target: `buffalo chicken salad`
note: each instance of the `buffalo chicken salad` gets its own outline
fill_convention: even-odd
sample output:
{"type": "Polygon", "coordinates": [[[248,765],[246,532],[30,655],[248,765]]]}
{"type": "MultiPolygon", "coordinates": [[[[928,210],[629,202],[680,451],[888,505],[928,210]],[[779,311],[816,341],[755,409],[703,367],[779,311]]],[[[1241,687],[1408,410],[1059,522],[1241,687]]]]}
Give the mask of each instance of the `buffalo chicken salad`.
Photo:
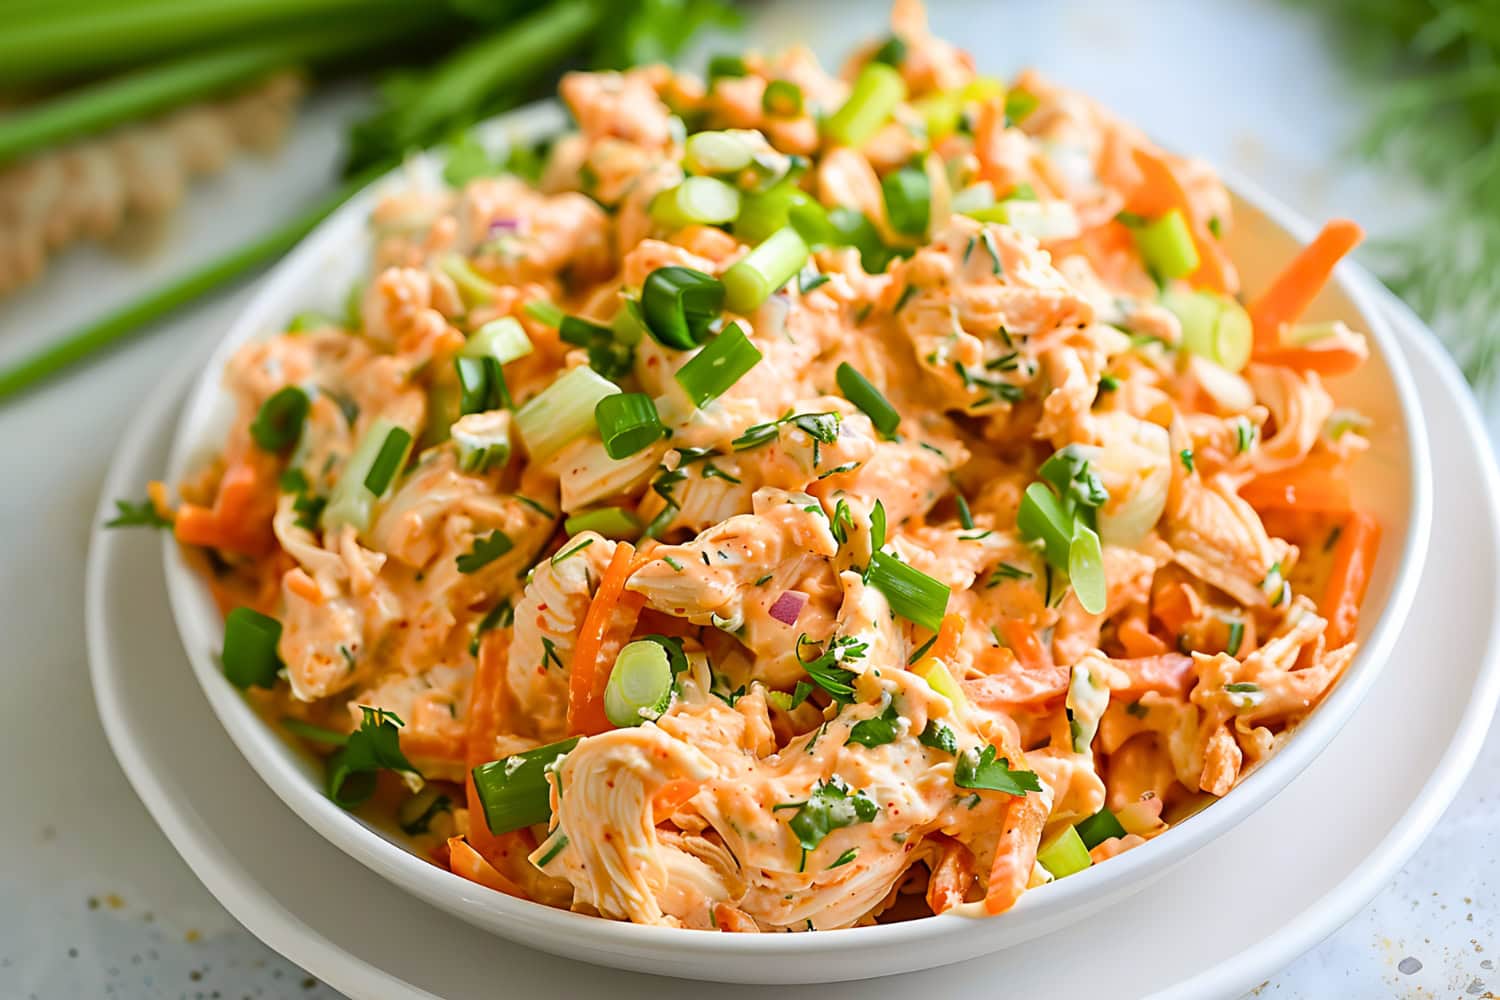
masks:
{"type": "Polygon", "coordinates": [[[411,182],[375,204],[373,265],[344,318],[304,313],[235,352],[222,376],[238,413],[217,457],[142,505],[123,504],[119,521],[170,527],[226,614],[222,668],[264,714],[326,759],[326,793],[339,805],[398,824],[432,863],[510,896],[631,923],[738,932],[827,930],[950,911],[1003,913],[1030,890],[1140,846],[1224,795],[1282,744],[1346,671],[1381,528],[1354,497],[1349,472],[1374,430],[1325,384],[1367,359],[1362,334],[1302,316],[1361,231],[1333,221],[1263,289],[1243,293],[1226,247],[1234,222],[1227,190],[1203,163],[1168,153],[1092,101],[1028,72],[1008,82],[978,74],[969,55],[930,33],[919,4],[898,0],[890,30],[830,74],[804,49],[714,58],[705,78],[659,66],[565,76],[560,93],[576,128],[501,165],[454,155],[442,184],[411,182]]]}

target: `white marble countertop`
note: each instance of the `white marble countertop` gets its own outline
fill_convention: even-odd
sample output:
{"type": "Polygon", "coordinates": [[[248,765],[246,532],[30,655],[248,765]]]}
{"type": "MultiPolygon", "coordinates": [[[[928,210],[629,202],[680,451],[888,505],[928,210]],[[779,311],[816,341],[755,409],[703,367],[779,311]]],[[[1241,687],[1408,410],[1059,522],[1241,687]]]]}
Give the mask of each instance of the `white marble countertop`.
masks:
{"type": "MultiPolygon", "coordinates": [[[[333,992],[263,947],[213,902],[153,825],[114,762],[94,712],[87,679],[81,618],[84,558],[99,484],[124,422],[189,343],[218,335],[248,293],[242,285],[179,314],[140,342],[0,410],[0,449],[9,473],[0,483],[0,618],[7,697],[0,699],[0,759],[5,759],[0,849],[10,861],[0,866],[0,997],[329,997],[333,992]]],[[[1102,97],[1163,141],[1236,168],[1312,217],[1349,214],[1375,229],[1422,206],[1401,179],[1353,169],[1340,153],[1363,119],[1370,97],[1330,59],[1316,22],[1269,0],[1162,0],[964,3],[933,1],[937,30],[965,42],[987,71],[1007,73],[1027,63],[1102,97]]],[[[1380,996],[1421,997],[1489,996],[1500,980],[1490,956],[1500,922],[1491,885],[1500,880],[1499,740],[1491,739],[1470,781],[1430,839],[1390,886],[1347,925],[1255,992],[1275,997],[1380,996]]],[[[128,263],[91,248],[68,256],[38,285],[0,305],[0,360],[12,359],[216,250],[232,246],[314,200],[327,184],[341,126],[362,99],[353,90],[319,95],[276,160],[247,163],[196,189],[157,253],[128,263]]],[[[791,38],[815,38],[825,60],[879,26],[885,5],[877,0],[821,4],[778,1],[755,6],[750,34],[768,47],[791,38]]]]}

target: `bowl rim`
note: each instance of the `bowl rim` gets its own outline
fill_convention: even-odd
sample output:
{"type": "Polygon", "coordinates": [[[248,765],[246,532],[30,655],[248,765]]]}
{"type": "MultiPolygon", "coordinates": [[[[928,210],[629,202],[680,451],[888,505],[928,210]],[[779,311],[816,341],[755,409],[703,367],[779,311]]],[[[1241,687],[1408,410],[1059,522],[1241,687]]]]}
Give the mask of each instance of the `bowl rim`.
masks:
{"type": "MultiPolygon", "coordinates": [[[[1007,912],[980,920],[963,911],[899,922],[800,934],[741,935],[704,934],[587,916],[482,888],[408,851],[336,805],[289,762],[293,751],[221,674],[214,652],[189,639],[201,583],[170,534],[161,539],[169,602],[194,673],[218,719],[257,774],[294,813],[336,847],[396,885],[484,929],[509,924],[541,938],[583,934],[601,952],[632,953],[663,948],[699,954],[761,958],[918,944],[980,926],[990,929],[999,948],[1018,938],[1002,934],[1000,924],[1054,921],[1145,884],[1255,812],[1295,778],[1333,739],[1371,688],[1409,612],[1419,580],[1430,530],[1432,477],[1430,452],[1419,400],[1394,335],[1355,262],[1344,261],[1333,276],[1384,359],[1396,392],[1410,463],[1408,529],[1385,608],[1343,678],[1282,747],[1222,799],[1142,846],[1073,876],[1029,891],[1007,912]]],[[[267,331],[291,307],[289,291],[365,222],[377,196],[408,169],[400,166],[368,185],[315,228],[269,272],[196,376],[174,430],[167,473],[176,478],[200,450],[189,418],[222,390],[218,377],[233,350],[267,331]]],[[[491,119],[479,131],[485,142],[533,141],[558,130],[566,121],[558,103],[547,99],[491,119]]],[[[1316,232],[1311,223],[1234,171],[1215,167],[1229,191],[1302,244],[1316,232]]],[[[431,167],[435,156],[429,151],[407,162],[431,167]]]]}

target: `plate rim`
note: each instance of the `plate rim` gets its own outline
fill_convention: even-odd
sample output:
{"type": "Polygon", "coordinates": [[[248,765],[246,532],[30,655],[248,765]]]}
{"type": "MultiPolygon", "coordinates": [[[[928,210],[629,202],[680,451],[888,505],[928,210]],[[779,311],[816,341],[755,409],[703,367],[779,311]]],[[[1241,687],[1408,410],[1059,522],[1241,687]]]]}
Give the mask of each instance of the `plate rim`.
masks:
{"type": "MultiPolygon", "coordinates": [[[[426,862],[338,808],[299,773],[289,774],[278,756],[279,737],[206,662],[211,656],[191,647],[184,652],[222,727],[264,782],[301,820],[351,857],[408,892],[493,933],[537,946],[543,939],[585,938],[586,946],[623,962],[665,949],[700,960],[759,961],[775,956],[790,959],[854,955],[891,946],[949,945],[946,959],[932,958],[902,971],[999,950],[1142,888],[1265,806],[1321,753],[1353,715],[1383,669],[1415,598],[1431,528],[1431,456],[1420,401],[1403,365],[1387,364],[1400,401],[1411,469],[1410,525],[1386,607],[1361,649],[1353,669],[1277,754],[1238,785],[1233,796],[1120,859],[1027,895],[1008,913],[987,919],[988,939],[973,934],[974,918],[952,913],[902,923],[825,931],[815,935],[705,935],[598,919],[483,890],[426,862]],[[964,948],[953,946],[960,934],[968,941],[964,948]]],[[[396,168],[352,198],[274,267],[233,325],[214,345],[204,369],[219,370],[265,303],[287,299],[283,288],[297,283],[304,268],[336,247],[355,216],[362,220],[376,194],[405,168],[396,168]]],[[[1401,350],[1380,309],[1356,279],[1363,272],[1346,261],[1334,277],[1365,320],[1384,357],[1399,360],[1401,350]]],[[[532,136],[557,126],[562,114],[556,101],[542,101],[498,117],[484,127],[486,137],[532,136]]],[[[1220,171],[1233,191],[1280,227],[1305,241],[1312,227],[1284,205],[1230,171],[1220,171]]],[[[168,596],[180,629],[190,616],[182,557],[171,538],[162,539],[168,596]]],[[[173,431],[168,467],[180,468],[191,447],[183,416],[173,431]]],[[[188,391],[183,413],[195,408],[216,383],[203,373],[188,391]]],[[[429,170],[433,162],[429,154],[414,161],[429,170]]]]}
{"type": "MultiPolygon", "coordinates": [[[[1161,998],[1222,993],[1228,978],[1247,987],[1264,978],[1265,965],[1278,969],[1343,924],[1380,889],[1426,837],[1473,768],[1500,695],[1499,637],[1492,627],[1484,662],[1475,675],[1474,690],[1478,692],[1439,759],[1444,776],[1425,808],[1418,801],[1395,821],[1390,831],[1354,871],[1265,942],[1275,942],[1274,948],[1247,951],[1275,954],[1275,961],[1221,965],[1155,994],[1161,998]],[[1378,878],[1366,873],[1371,867],[1381,870],[1378,878]]],[[[234,859],[205,858],[192,841],[197,836],[175,806],[164,801],[150,774],[138,774],[141,764],[106,680],[107,642],[103,624],[108,550],[125,543],[96,529],[86,558],[85,623],[91,681],[107,738],[134,789],[165,836],[210,891],[254,935],[338,989],[358,995],[391,996],[388,991],[362,990],[355,974],[375,967],[320,938],[291,935],[289,945],[282,947],[275,932],[241,911],[251,907],[248,895],[234,893],[232,906],[218,880],[234,859]]],[[[1412,328],[1424,342],[1418,345],[1452,387],[1480,457],[1484,478],[1493,486],[1499,481],[1475,405],[1454,368],[1422,324],[1412,316],[1412,328]]],[[[139,431],[158,411],[181,396],[166,391],[167,402],[152,401],[134,418],[103,482],[95,523],[100,524],[108,515],[111,495],[129,484],[136,454],[142,450],[139,431]]],[[[406,990],[413,998],[433,995],[387,974],[383,985],[406,990]]],[[[184,383],[192,364],[184,364],[169,386],[184,383]]],[[[1492,520],[1498,524],[1496,492],[1489,493],[1492,520]]],[[[1392,305],[1399,301],[1382,291],[1392,305]]]]}

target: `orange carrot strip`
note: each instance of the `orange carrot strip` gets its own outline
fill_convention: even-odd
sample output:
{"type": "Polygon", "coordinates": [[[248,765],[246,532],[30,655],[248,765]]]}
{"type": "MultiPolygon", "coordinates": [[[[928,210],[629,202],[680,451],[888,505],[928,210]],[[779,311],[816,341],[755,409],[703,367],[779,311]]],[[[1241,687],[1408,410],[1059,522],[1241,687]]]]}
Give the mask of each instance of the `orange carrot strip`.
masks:
{"type": "Polygon", "coordinates": [[[1336,376],[1350,373],[1358,369],[1368,358],[1368,349],[1362,340],[1356,341],[1334,339],[1327,343],[1314,343],[1300,346],[1272,348],[1255,351],[1255,360],[1260,363],[1290,368],[1301,372],[1312,371],[1324,376],[1336,376]]]}
{"type": "Polygon", "coordinates": [[[529,898],[519,886],[500,872],[460,835],[448,839],[450,871],[476,883],[518,898],[529,898]]]}
{"type": "Polygon", "coordinates": [[[932,868],[926,893],[926,901],[934,914],[940,914],[953,907],[963,903],[969,889],[976,880],[975,859],[971,851],[958,841],[945,838],[940,858],[932,868]]]}
{"type": "Polygon", "coordinates": [[[403,729],[400,739],[401,748],[408,756],[428,760],[462,762],[466,761],[466,749],[464,737],[450,733],[409,733],[403,729]]]}
{"type": "Polygon", "coordinates": [[[264,554],[274,546],[275,540],[271,527],[271,519],[275,511],[277,490],[273,464],[251,455],[228,466],[220,480],[213,508],[184,503],[178,513],[174,528],[176,538],[184,543],[227,550],[253,556],[264,554]]]}
{"type": "Polygon", "coordinates": [[[1342,646],[1352,639],[1358,622],[1359,610],[1366,591],[1378,551],[1381,532],[1380,524],[1372,515],[1356,510],[1344,523],[1334,554],[1333,565],[1319,612],[1328,620],[1327,641],[1330,647],[1342,646]]]}
{"type": "Polygon", "coordinates": [[[1326,284],[1336,264],[1363,240],[1362,228],[1350,220],[1335,219],[1328,222],[1314,240],[1302,249],[1265,291],[1249,305],[1256,347],[1269,350],[1279,347],[1283,327],[1297,321],[1326,284]]]}
{"type": "Polygon", "coordinates": [[[470,700],[466,717],[464,756],[470,772],[465,778],[467,803],[470,822],[470,838],[475,849],[486,857],[496,857],[502,845],[499,837],[491,832],[472,775],[472,768],[493,759],[495,754],[495,738],[501,731],[504,706],[508,699],[505,677],[508,659],[508,630],[492,630],[483,636],[474,676],[470,686],[470,700]]]}
{"type": "Polygon", "coordinates": [[[956,654],[963,635],[965,623],[963,618],[955,613],[943,616],[935,641],[928,651],[928,655],[946,663],[951,661],[956,654]]]}
{"type": "Polygon", "coordinates": [[[1029,671],[1041,671],[1050,669],[1053,665],[1052,657],[1035,632],[1027,623],[1019,619],[1007,619],[998,626],[1000,634],[1016,658],[1019,665],[1029,671]]]}
{"type": "Polygon", "coordinates": [[[1240,488],[1239,495],[1257,511],[1292,509],[1308,512],[1340,514],[1347,513],[1352,509],[1351,489],[1344,460],[1336,454],[1325,452],[1311,456],[1295,467],[1265,474],[1250,481],[1240,488]]]}
{"type": "Polygon", "coordinates": [[[283,579],[286,589],[311,604],[315,605],[321,605],[323,601],[323,594],[316,582],[303,570],[299,568],[287,573],[283,579]]]}
{"type": "Polygon", "coordinates": [[[1013,797],[1007,806],[1004,824],[996,850],[985,895],[985,909],[992,915],[1010,909],[1026,889],[1031,877],[1049,806],[1039,793],[1029,793],[1022,797],[1013,797]]]}
{"type": "Polygon", "coordinates": [[[660,824],[666,820],[700,790],[701,784],[690,779],[675,779],[661,786],[652,797],[654,823],[660,824]]]}
{"type": "Polygon", "coordinates": [[[632,567],[634,549],[629,543],[618,544],[585,616],[570,665],[567,721],[569,734],[595,735],[613,728],[604,712],[604,693],[609,671],[601,656],[605,637],[632,567]]]}

